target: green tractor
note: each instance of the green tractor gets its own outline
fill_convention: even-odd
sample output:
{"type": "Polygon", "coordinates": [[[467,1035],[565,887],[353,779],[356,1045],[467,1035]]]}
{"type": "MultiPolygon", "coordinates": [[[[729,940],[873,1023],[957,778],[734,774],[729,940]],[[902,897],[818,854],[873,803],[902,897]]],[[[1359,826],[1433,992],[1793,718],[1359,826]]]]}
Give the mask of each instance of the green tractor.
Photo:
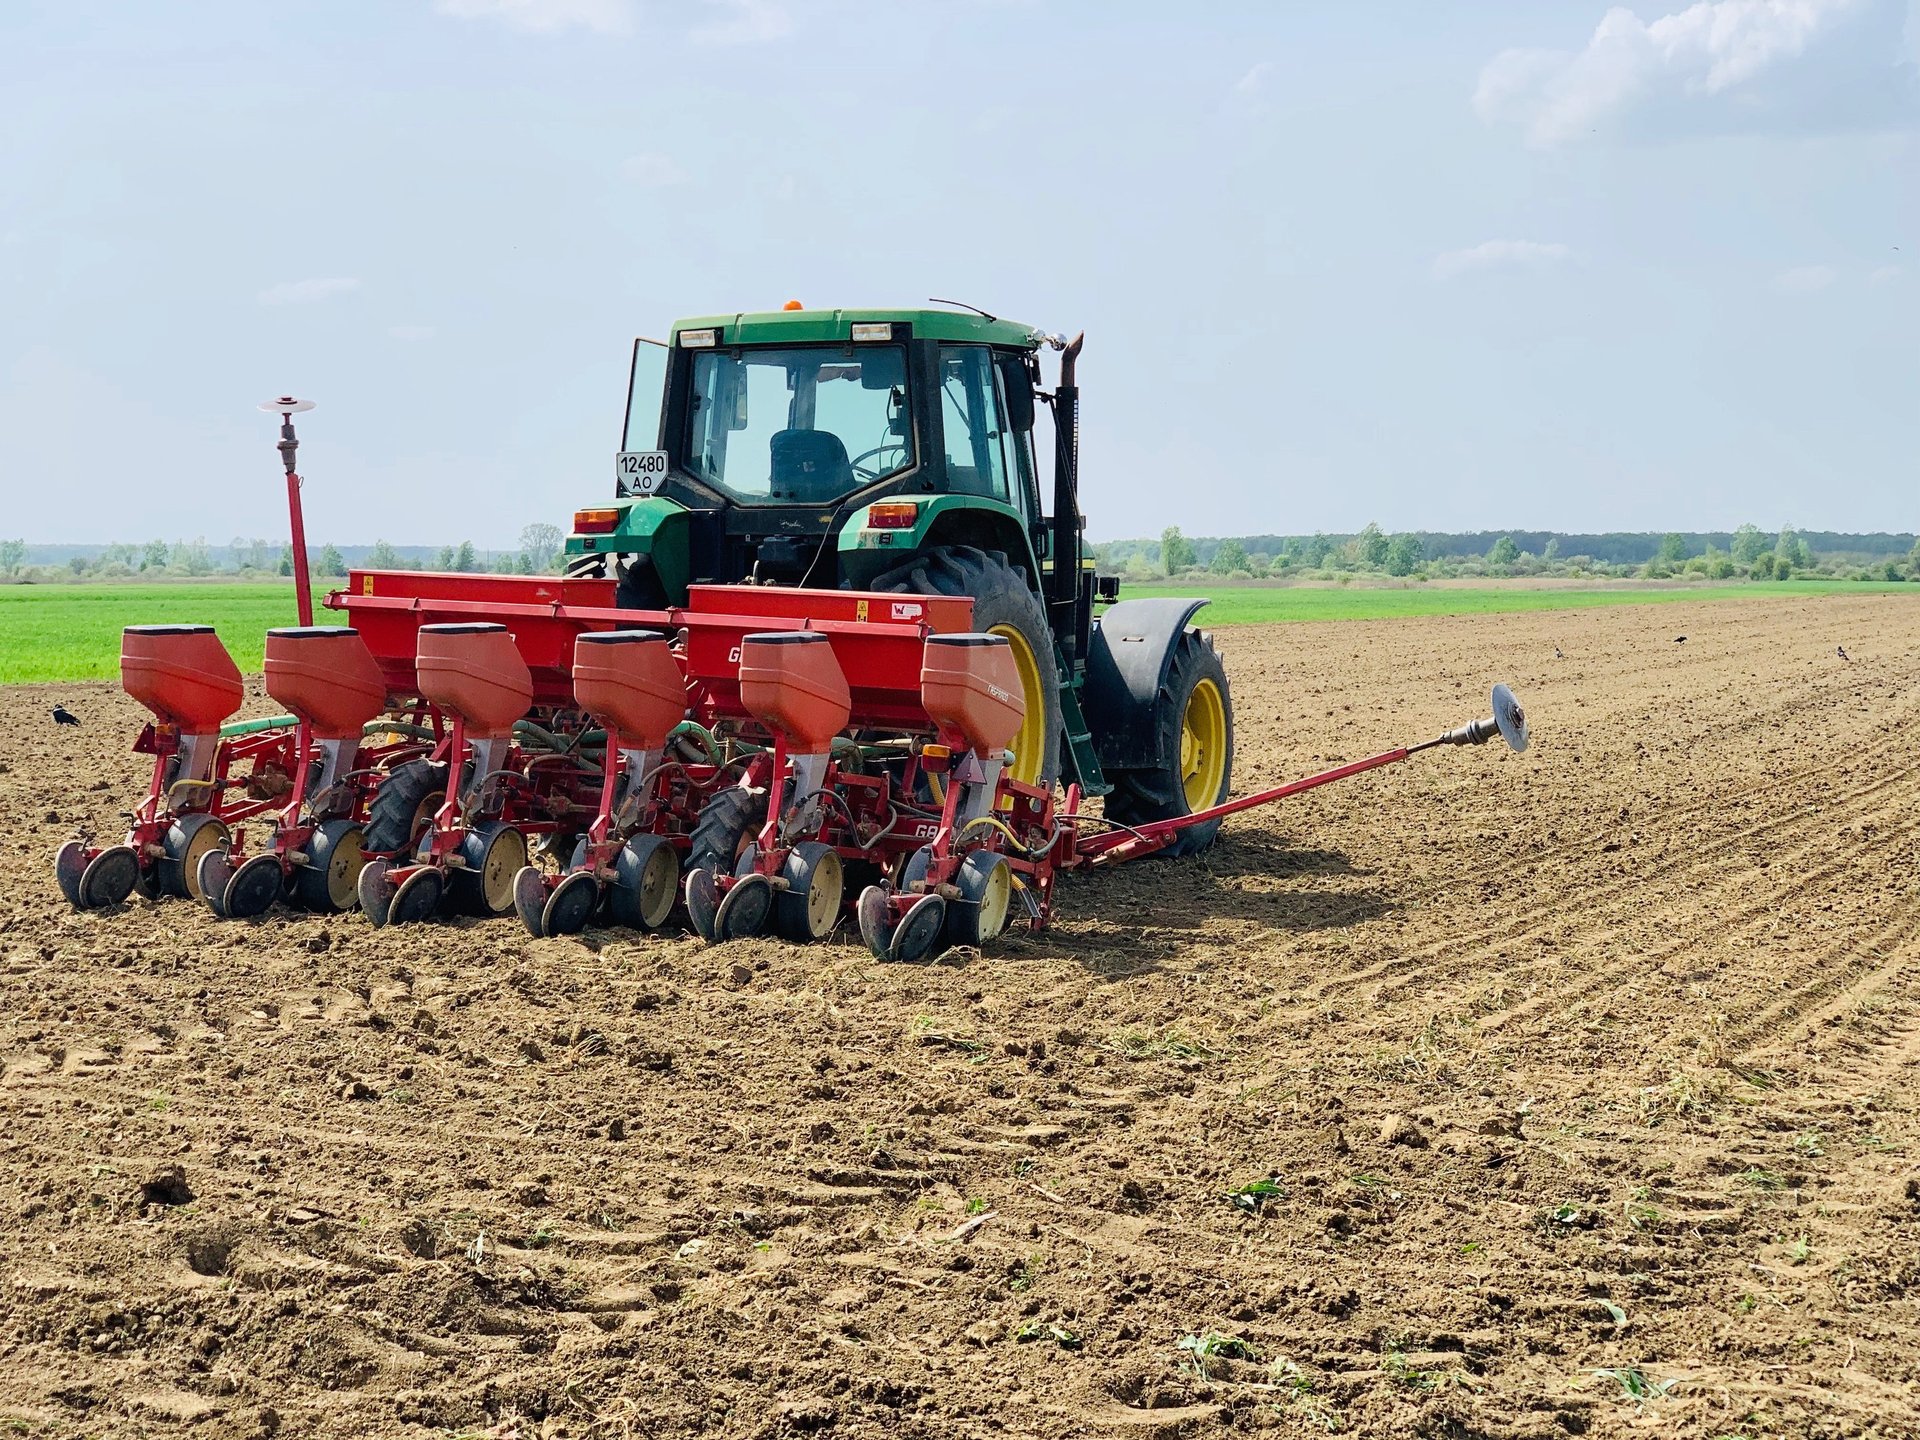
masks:
{"type": "MultiPolygon", "coordinates": [[[[685,603],[690,583],[741,583],[973,597],[976,629],[1007,637],[1022,676],[1028,720],[1013,745],[1016,779],[1079,784],[1083,794],[1105,796],[1105,816],[1126,826],[1190,814],[1227,798],[1234,741],[1228,680],[1209,635],[1189,625],[1204,599],[1119,599],[1117,578],[1097,575],[1083,556],[1084,521],[1079,508],[1076,360],[1083,344],[989,315],[940,309],[807,311],[791,304],[786,310],[680,320],[667,343],[636,341],[614,502],[579,511],[566,546],[570,574],[612,574],[622,607],[652,610],[685,603]],[[1052,406],[1054,445],[1051,507],[1044,504],[1033,428],[1039,403],[1052,406]],[[1041,389],[1040,350],[1061,351],[1058,384],[1041,389]]],[[[1219,822],[1186,830],[1170,853],[1193,852],[1211,843],[1219,822]]]]}

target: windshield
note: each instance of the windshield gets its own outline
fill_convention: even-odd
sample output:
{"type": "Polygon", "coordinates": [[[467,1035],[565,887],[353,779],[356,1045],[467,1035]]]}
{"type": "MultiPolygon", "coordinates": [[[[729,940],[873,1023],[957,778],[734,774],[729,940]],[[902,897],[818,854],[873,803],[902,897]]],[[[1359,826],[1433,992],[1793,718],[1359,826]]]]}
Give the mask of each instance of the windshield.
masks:
{"type": "Polygon", "coordinates": [[[912,459],[904,348],[895,344],[853,348],[838,346],[698,352],[694,357],[686,452],[686,467],[698,477],[744,504],[824,504],[910,466],[912,459]]]}

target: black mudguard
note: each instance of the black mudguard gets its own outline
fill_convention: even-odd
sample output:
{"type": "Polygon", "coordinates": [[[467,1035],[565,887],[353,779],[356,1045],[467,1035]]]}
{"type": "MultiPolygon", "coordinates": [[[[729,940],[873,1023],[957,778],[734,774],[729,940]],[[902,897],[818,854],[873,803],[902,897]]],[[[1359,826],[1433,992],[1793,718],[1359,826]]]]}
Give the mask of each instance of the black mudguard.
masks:
{"type": "Polygon", "coordinates": [[[1151,721],[1156,699],[1167,677],[1176,644],[1197,611],[1210,602],[1203,598],[1152,598],[1117,602],[1095,622],[1088,655],[1083,705],[1103,771],[1146,768],[1164,764],[1168,758],[1160,753],[1161,728],[1151,721]]]}

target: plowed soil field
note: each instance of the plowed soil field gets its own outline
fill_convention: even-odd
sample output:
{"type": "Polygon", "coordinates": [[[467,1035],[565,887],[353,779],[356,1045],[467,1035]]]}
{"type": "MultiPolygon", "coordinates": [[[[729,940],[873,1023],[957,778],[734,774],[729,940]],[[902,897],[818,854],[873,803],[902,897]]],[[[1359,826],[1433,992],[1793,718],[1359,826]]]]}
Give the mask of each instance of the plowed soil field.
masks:
{"type": "Polygon", "coordinates": [[[107,831],[139,783],[133,706],[108,685],[14,688],[0,703],[0,1391],[0,1428],[31,1435],[1087,1437],[1226,1434],[1417,1436],[1915,1436],[1920,1417],[1920,597],[1870,595],[1220,631],[1239,715],[1236,785],[1245,790],[1431,734],[1484,712],[1489,681],[1513,682],[1537,726],[1532,751],[1445,750],[1229,822],[1214,852],[1066,882],[1055,929],[926,967],[883,966],[845,940],[811,949],[603,933],[535,943],[510,921],[375,932],[356,915],[223,924],[179,901],[76,915],[57,896],[48,860],[76,823],[107,831]],[[56,699],[85,725],[52,727],[56,699]]]}

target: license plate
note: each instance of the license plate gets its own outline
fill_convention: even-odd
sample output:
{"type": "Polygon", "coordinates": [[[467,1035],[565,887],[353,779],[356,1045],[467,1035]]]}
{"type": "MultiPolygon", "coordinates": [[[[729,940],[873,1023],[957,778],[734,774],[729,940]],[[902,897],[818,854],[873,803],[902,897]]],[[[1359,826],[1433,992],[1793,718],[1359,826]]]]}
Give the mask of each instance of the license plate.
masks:
{"type": "Polygon", "coordinates": [[[668,459],[665,451],[619,452],[616,457],[617,487],[616,494],[621,497],[652,495],[658,488],[668,474],[668,459]]]}

